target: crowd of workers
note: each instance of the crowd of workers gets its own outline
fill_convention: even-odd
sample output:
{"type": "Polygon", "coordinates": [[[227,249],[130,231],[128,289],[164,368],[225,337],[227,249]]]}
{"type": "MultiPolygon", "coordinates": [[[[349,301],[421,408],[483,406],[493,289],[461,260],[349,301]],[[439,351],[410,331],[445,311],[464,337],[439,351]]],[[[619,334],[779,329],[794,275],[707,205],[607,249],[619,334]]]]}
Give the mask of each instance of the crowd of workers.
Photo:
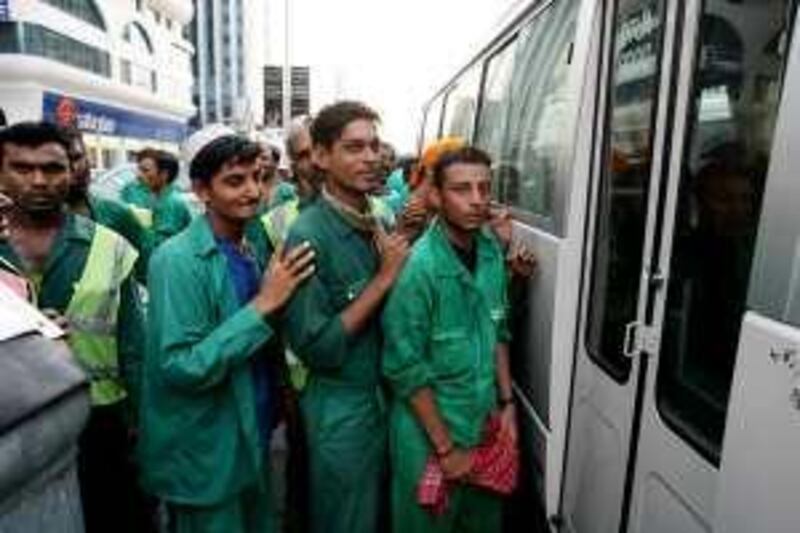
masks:
{"type": "Polygon", "coordinates": [[[181,165],[174,155],[147,149],[137,155],[138,179],[126,185],[117,200],[95,196],[90,188],[91,174],[81,134],[46,123],[18,123],[0,130],[0,267],[4,280],[16,278],[26,297],[64,327],[75,360],[89,376],[92,411],[79,443],[79,480],[87,532],[261,533],[277,531],[363,533],[371,532],[500,532],[503,496],[513,491],[518,465],[517,426],[509,363],[508,280],[532,275],[536,261],[530,250],[513,240],[509,213],[491,200],[491,160],[484,152],[457,139],[444,139],[427,148],[419,160],[397,163],[393,149],[378,138],[379,115],[362,103],[343,101],[324,107],[313,119],[297,118],[285,136],[290,176],[278,173],[280,151],[214,124],[188,137],[181,154],[203,214],[194,216],[174,184],[181,165]],[[272,431],[283,423],[289,446],[285,501],[277,502],[271,489],[277,475],[269,456],[272,431]]]}

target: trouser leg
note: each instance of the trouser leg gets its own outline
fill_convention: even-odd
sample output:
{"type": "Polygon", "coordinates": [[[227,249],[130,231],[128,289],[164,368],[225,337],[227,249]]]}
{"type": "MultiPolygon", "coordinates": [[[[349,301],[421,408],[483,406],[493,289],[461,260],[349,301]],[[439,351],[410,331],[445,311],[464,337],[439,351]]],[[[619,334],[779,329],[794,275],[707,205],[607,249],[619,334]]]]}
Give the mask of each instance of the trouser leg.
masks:
{"type": "Polygon", "coordinates": [[[258,488],[252,488],[244,491],[235,497],[219,505],[205,506],[170,505],[170,518],[171,524],[170,533],[276,533],[277,529],[275,514],[270,495],[258,488]]]}
{"type": "Polygon", "coordinates": [[[141,490],[138,484],[137,472],[133,457],[131,441],[125,417],[124,404],[121,402],[110,406],[93,407],[87,426],[79,438],[78,471],[84,517],[87,533],[127,532],[146,533],[155,531],[150,509],[154,507],[141,490]]]}

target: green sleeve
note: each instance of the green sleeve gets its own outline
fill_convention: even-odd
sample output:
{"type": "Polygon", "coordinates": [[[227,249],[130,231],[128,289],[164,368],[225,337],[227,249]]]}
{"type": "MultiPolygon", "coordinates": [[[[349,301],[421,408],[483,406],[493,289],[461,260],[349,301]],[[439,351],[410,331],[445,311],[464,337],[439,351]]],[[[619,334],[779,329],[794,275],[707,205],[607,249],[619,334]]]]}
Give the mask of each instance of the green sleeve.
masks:
{"type": "MultiPolygon", "coordinates": [[[[109,200],[104,205],[109,215],[112,219],[108,226],[128,240],[133,246],[139,254],[135,269],[135,278],[144,284],[146,281],[147,266],[151,251],[151,240],[150,233],[138,220],[131,210],[125,205],[109,200]]],[[[99,223],[104,223],[100,219],[99,223]]]]}
{"type": "MultiPolygon", "coordinates": [[[[343,365],[348,349],[349,336],[345,330],[340,315],[341,310],[334,307],[332,298],[328,288],[323,282],[318,272],[326,266],[320,264],[321,256],[317,252],[317,272],[298,288],[284,312],[284,323],[289,344],[296,355],[311,369],[336,369],[343,365]]],[[[286,251],[307,239],[290,233],[287,242],[286,251]]],[[[319,246],[313,245],[315,249],[319,251],[319,246]]]]}
{"type": "Polygon", "coordinates": [[[120,304],[118,314],[117,337],[119,364],[120,370],[133,406],[138,405],[139,394],[141,382],[141,371],[145,346],[145,317],[138,287],[132,276],[128,276],[121,287],[120,304]]]}
{"type": "Polygon", "coordinates": [[[433,302],[433,284],[422,271],[418,270],[414,264],[407,264],[397,280],[389,297],[382,316],[382,323],[384,334],[384,348],[382,360],[382,369],[392,388],[394,393],[403,398],[410,397],[415,391],[432,383],[433,375],[428,363],[428,345],[432,334],[433,302]]]}
{"type": "Polygon", "coordinates": [[[208,265],[198,265],[189,258],[175,258],[170,252],[172,248],[161,249],[152,260],[149,275],[150,301],[150,314],[153,354],[166,382],[189,391],[201,391],[215,386],[227,378],[233,369],[245,362],[261,348],[274,333],[259,313],[249,304],[221,321],[215,314],[221,305],[213,289],[214,281],[208,274],[208,265]]]}
{"type": "Polygon", "coordinates": [[[153,213],[153,233],[154,247],[158,246],[166,240],[183,230],[191,221],[191,214],[188,208],[182,200],[170,195],[158,202],[153,213]]]}

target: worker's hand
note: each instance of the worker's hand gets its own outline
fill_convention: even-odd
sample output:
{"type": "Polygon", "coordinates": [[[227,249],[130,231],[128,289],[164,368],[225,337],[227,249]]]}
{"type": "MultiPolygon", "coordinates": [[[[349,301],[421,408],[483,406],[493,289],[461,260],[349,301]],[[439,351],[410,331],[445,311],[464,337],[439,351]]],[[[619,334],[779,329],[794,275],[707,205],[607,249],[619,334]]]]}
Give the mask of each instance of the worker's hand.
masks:
{"type": "Polygon", "coordinates": [[[273,313],[285,305],[300,284],[314,273],[315,269],[313,262],[315,254],[308,242],[304,242],[288,252],[285,252],[283,243],[278,245],[263,276],[259,291],[252,303],[260,313],[266,316],[273,313]]]}
{"type": "Polygon", "coordinates": [[[537,270],[538,262],[535,253],[524,243],[520,242],[516,242],[511,247],[506,257],[506,261],[508,266],[511,271],[512,275],[522,278],[529,278],[533,276],[537,270]]]}
{"type": "Polygon", "coordinates": [[[502,408],[499,413],[500,419],[500,424],[499,435],[501,439],[508,439],[511,443],[516,444],[518,436],[518,432],[516,415],[516,411],[513,403],[509,403],[502,408]]]}
{"type": "Polygon", "coordinates": [[[469,451],[454,447],[451,451],[439,459],[440,463],[445,479],[452,481],[456,481],[464,479],[470,474],[472,467],[472,458],[469,451]]]}
{"type": "Polygon", "coordinates": [[[66,338],[70,333],[70,325],[68,319],[62,314],[58,310],[51,308],[46,308],[41,310],[42,314],[43,314],[60,328],[64,333],[66,338]]]}
{"type": "Polygon", "coordinates": [[[410,241],[423,230],[428,221],[429,211],[425,198],[420,195],[412,195],[400,216],[399,229],[410,241]]]}
{"type": "Polygon", "coordinates": [[[409,248],[408,239],[402,234],[398,232],[387,234],[380,226],[375,233],[375,243],[381,258],[381,265],[378,275],[382,277],[388,284],[392,284],[399,274],[406,259],[409,253],[409,248]]]}
{"type": "Polygon", "coordinates": [[[511,215],[507,207],[495,202],[491,202],[489,210],[489,218],[488,223],[493,232],[500,242],[505,251],[509,248],[512,239],[513,227],[511,215]]]}

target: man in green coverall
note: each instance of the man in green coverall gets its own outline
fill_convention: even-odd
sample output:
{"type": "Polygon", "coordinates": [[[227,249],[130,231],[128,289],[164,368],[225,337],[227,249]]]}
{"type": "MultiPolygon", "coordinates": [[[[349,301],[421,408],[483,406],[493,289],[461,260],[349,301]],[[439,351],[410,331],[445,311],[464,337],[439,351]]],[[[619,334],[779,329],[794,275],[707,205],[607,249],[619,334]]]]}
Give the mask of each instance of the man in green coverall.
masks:
{"type": "Polygon", "coordinates": [[[82,134],[79,130],[69,131],[71,140],[69,156],[72,168],[72,173],[67,200],[67,204],[73,213],[80,214],[111,229],[127,239],[139,253],[136,268],[136,278],[145,283],[147,266],[149,259],[151,245],[148,232],[127,205],[92,194],[89,190],[91,179],[91,171],[82,134]]]}
{"type": "Polygon", "coordinates": [[[360,102],[340,102],[322,109],[311,126],[315,162],[325,175],[325,183],[320,198],[303,210],[289,231],[287,249],[308,240],[316,252],[318,271],[295,295],[287,308],[284,324],[290,346],[309,369],[308,381],[300,398],[308,440],[310,479],[310,531],[320,533],[373,533],[377,531],[386,458],[386,416],[380,381],[380,353],[383,345],[378,311],[407,257],[408,245],[405,237],[394,233],[388,234],[373,211],[369,195],[379,189],[381,182],[379,167],[379,141],[376,130],[377,114],[360,102]]]}
{"type": "Polygon", "coordinates": [[[255,257],[244,236],[244,227],[258,209],[260,194],[257,145],[223,128],[210,128],[195,133],[187,142],[193,187],[206,207],[206,215],[196,218],[186,230],[162,245],[152,256],[148,278],[150,293],[149,321],[150,325],[141,400],[141,456],[144,486],[169,505],[177,533],[270,533],[277,530],[269,484],[269,434],[276,416],[276,380],[265,345],[273,338],[280,309],[303,280],[313,274],[313,253],[306,243],[286,255],[278,248],[265,270],[265,257],[255,257]]]}
{"type": "Polygon", "coordinates": [[[394,532],[489,533],[501,531],[501,498],[464,482],[471,468],[469,451],[480,443],[484,426],[491,413],[499,410],[502,430],[516,442],[516,426],[508,358],[506,314],[506,275],[503,254],[495,237],[484,226],[489,216],[490,184],[490,159],[484,152],[466,146],[444,154],[435,165],[431,198],[439,215],[415,245],[410,257],[393,290],[383,314],[384,336],[383,369],[393,393],[390,420],[390,435],[392,523],[394,532]],[[416,490],[429,456],[437,456],[446,478],[451,481],[449,505],[443,515],[435,515],[417,504],[416,490]]]}
{"type": "Polygon", "coordinates": [[[69,329],[67,340],[76,360],[89,376],[92,407],[89,420],[79,439],[78,472],[86,531],[90,533],[112,531],[146,532],[151,530],[131,457],[129,417],[130,392],[136,389],[136,369],[143,352],[144,324],[132,270],[138,255],[131,245],[116,233],[82,216],[68,212],[65,205],[70,178],[69,137],[57,126],[41,122],[16,123],[0,132],[0,190],[4,190],[14,202],[8,214],[9,228],[7,240],[0,240],[0,258],[7,269],[28,280],[35,305],[69,329]]]}
{"type": "Polygon", "coordinates": [[[179,172],[179,164],[176,157],[162,150],[144,149],[137,154],[138,175],[137,179],[127,184],[120,193],[120,199],[132,207],[143,225],[150,230],[153,249],[169,238],[188,226],[192,219],[190,209],[172,185],[179,172]]]}

